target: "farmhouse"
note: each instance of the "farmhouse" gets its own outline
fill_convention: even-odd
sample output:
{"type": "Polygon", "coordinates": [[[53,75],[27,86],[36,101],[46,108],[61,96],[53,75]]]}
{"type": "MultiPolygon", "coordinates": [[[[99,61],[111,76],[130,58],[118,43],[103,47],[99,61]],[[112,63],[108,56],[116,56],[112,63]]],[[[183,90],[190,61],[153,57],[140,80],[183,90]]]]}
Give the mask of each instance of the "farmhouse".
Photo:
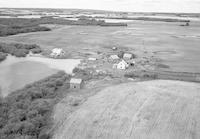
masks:
{"type": "Polygon", "coordinates": [[[82,79],[72,78],[70,81],[70,89],[81,89],[83,86],[83,80],[82,79]]]}
{"type": "Polygon", "coordinates": [[[132,59],[132,57],[133,55],[129,53],[125,53],[123,56],[123,59],[128,60],[132,59]]]}
{"type": "Polygon", "coordinates": [[[123,60],[117,64],[114,64],[113,67],[114,68],[122,70],[124,70],[130,66],[123,60]]]}
{"type": "Polygon", "coordinates": [[[63,49],[59,48],[54,48],[51,52],[50,56],[54,57],[63,56],[65,53],[63,49]]]}

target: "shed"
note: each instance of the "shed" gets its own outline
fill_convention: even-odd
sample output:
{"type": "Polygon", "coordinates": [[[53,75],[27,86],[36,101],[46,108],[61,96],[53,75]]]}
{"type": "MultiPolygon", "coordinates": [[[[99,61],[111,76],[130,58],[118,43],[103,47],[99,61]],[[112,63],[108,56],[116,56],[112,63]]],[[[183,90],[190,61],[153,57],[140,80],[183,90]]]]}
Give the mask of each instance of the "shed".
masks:
{"type": "Polygon", "coordinates": [[[117,47],[112,47],[112,50],[115,51],[117,50],[117,47]]]}
{"type": "Polygon", "coordinates": [[[87,59],[90,61],[96,61],[97,59],[98,58],[91,57],[87,59]]]}
{"type": "Polygon", "coordinates": [[[120,59],[118,55],[112,55],[111,54],[110,59],[115,60],[116,60],[120,59]]]}
{"type": "Polygon", "coordinates": [[[129,53],[124,53],[123,58],[124,59],[128,60],[133,58],[133,55],[129,53]]]}
{"type": "Polygon", "coordinates": [[[83,80],[82,79],[72,78],[70,81],[70,89],[81,89],[83,86],[83,80]]]}

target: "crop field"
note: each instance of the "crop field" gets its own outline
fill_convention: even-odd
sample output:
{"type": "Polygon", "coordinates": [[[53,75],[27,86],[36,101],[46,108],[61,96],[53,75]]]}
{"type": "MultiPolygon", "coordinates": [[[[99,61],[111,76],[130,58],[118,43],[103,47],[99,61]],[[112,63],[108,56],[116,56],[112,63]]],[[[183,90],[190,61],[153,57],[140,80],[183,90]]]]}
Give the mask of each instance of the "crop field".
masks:
{"type": "Polygon", "coordinates": [[[21,34],[7,37],[0,37],[0,41],[9,42],[18,42],[34,44],[33,43],[40,45],[44,49],[49,50],[56,47],[62,48],[67,51],[69,57],[78,57],[80,53],[93,52],[101,51],[106,52],[108,48],[112,48],[114,46],[120,47],[129,48],[133,51],[147,51],[151,52],[154,57],[159,59],[159,62],[169,66],[167,70],[179,72],[200,72],[200,57],[199,55],[200,51],[199,47],[200,39],[200,26],[198,22],[192,22],[190,26],[186,27],[180,26],[181,23],[150,22],[144,21],[135,21],[128,23],[128,27],[110,27],[88,26],[59,26],[59,27],[47,32],[38,32],[21,34]]]}
{"type": "MultiPolygon", "coordinates": [[[[199,109],[200,103],[199,84],[195,83],[189,83],[177,81],[171,81],[157,80],[155,81],[149,81],[133,83],[127,83],[108,87],[99,92],[95,95],[87,99],[87,101],[78,107],[68,117],[56,119],[62,121],[55,132],[54,139],[62,139],[66,138],[71,139],[122,139],[194,139],[200,139],[200,113],[199,109]]],[[[57,110],[54,117],[59,117],[66,114],[65,113],[68,109],[66,105],[62,103],[63,107],[62,110],[57,110]]]]}

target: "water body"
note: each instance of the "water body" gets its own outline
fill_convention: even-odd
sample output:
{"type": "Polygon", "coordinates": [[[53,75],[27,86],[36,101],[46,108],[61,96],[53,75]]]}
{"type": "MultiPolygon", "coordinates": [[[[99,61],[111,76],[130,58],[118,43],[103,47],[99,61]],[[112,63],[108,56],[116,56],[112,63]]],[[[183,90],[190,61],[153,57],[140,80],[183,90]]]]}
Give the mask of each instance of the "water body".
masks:
{"type": "Polygon", "coordinates": [[[24,18],[28,19],[35,18],[41,18],[43,16],[39,15],[23,15],[21,16],[0,16],[0,18],[24,18]]]}
{"type": "Polygon", "coordinates": [[[4,97],[8,95],[11,92],[24,87],[26,85],[42,79],[56,73],[60,70],[64,70],[66,73],[71,74],[74,67],[78,65],[80,62],[80,60],[66,59],[52,59],[40,57],[35,57],[17,58],[13,56],[8,56],[6,60],[0,63],[0,87],[1,95],[4,97]]]}

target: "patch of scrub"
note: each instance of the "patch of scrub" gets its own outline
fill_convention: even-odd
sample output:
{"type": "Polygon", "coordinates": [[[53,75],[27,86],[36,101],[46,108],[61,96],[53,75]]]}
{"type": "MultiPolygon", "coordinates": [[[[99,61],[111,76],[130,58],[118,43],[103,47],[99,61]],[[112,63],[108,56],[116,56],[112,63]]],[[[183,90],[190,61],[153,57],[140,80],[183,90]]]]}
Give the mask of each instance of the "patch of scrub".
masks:
{"type": "Polygon", "coordinates": [[[42,79],[51,75],[54,74],[60,70],[62,70],[69,74],[71,74],[73,70],[80,62],[80,60],[68,59],[54,59],[39,57],[33,57],[17,58],[13,56],[8,56],[7,59],[0,63],[0,92],[3,97],[7,96],[9,93],[21,88],[28,84],[29,84],[42,79]]]}
{"type": "Polygon", "coordinates": [[[158,54],[162,54],[160,55],[164,54],[168,55],[169,54],[176,54],[178,52],[171,50],[168,50],[164,51],[156,51],[153,53],[158,54]]]}

